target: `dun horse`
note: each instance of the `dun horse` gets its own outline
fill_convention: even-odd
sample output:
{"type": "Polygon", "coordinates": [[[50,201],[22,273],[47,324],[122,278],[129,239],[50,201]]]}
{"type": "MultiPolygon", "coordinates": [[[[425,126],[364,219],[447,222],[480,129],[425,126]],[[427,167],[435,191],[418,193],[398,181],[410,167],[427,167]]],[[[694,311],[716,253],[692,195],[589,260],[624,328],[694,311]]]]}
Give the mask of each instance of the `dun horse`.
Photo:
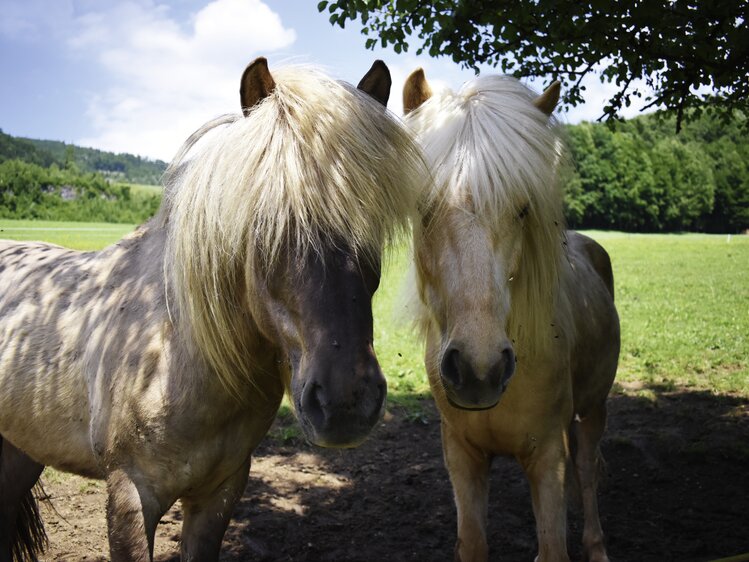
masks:
{"type": "Polygon", "coordinates": [[[569,560],[566,547],[566,470],[571,461],[582,495],[585,521],[583,539],[586,560],[607,561],[596,498],[599,445],[606,419],[606,399],[615,375],[619,350],[619,323],[613,300],[613,277],[608,255],[596,242],[580,234],[563,231],[562,198],[557,179],[562,147],[550,116],[560,96],[558,82],[538,97],[514,79],[496,76],[482,77],[469,82],[457,93],[433,94],[420,68],[409,77],[403,93],[407,122],[417,134],[434,177],[433,187],[420,201],[421,219],[414,232],[418,319],[426,338],[426,363],[430,384],[441,414],[444,458],[453,486],[458,518],[457,560],[486,560],[488,555],[486,532],[490,462],[494,455],[512,455],[520,462],[530,483],[541,562],[569,560]]]}
{"type": "Polygon", "coordinates": [[[108,534],[112,561],[151,560],[156,523],[175,501],[180,498],[184,515],[180,553],[185,560],[216,560],[234,506],[246,486],[252,451],[268,430],[286,387],[307,438],[320,446],[349,447],[360,443],[380,418],[387,387],[373,351],[371,298],[379,283],[382,244],[405,227],[422,172],[420,152],[405,129],[384,108],[391,88],[388,68],[378,60],[356,89],[304,67],[282,69],[271,75],[264,58],[250,64],[241,78],[240,96],[243,115],[224,116],[204,126],[188,140],[167,175],[164,203],[156,217],[116,244],[96,253],[81,253],[46,244],[2,242],[0,254],[0,560],[34,558],[46,539],[31,490],[45,465],[106,481],[108,534]]]}

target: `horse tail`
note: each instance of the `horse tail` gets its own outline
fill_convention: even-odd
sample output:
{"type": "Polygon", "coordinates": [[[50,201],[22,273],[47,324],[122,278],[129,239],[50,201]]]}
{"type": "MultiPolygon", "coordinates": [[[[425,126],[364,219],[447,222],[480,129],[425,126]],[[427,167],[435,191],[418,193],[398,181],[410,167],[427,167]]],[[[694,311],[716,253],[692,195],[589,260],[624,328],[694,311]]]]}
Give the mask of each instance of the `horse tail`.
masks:
{"type": "Polygon", "coordinates": [[[577,470],[575,459],[577,452],[577,437],[575,432],[571,426],[568,433],[569,441],[569,454],[566,459],[565,476],[565,499],[568,505],[576,509],[582,508],[582,489],[577,470]]]}
{"type": "Polygon", "coordinates": [[[13,562],[38,562],[38,556],[44,552],[48,542],[38,505],[36,492],[43,496],[43,489],[40,482],[37,482],[38,476],[43,468],[19,451],[0,435],[0,505],[0,532],[0,560],[5,560],[9,557],[13,562]],[[18,497],[19,490],[11,488],[11,483],[26,479],[35,474],[33,480],[18,497]],[[27,474],[15,474],[21,470],[27,474]]]}
{"type": "Polygon", "coordinates": [[[39,554],[43,553],[46,548],[48,541],[45,529],[40,515],[37,501],[35,495],[35,490],[43,491],[39,482],[30,490],[25,493],[21,501],[16,522],[16,532],[11,544],[13,559],[19,562],[37,562],[39,554]]]}

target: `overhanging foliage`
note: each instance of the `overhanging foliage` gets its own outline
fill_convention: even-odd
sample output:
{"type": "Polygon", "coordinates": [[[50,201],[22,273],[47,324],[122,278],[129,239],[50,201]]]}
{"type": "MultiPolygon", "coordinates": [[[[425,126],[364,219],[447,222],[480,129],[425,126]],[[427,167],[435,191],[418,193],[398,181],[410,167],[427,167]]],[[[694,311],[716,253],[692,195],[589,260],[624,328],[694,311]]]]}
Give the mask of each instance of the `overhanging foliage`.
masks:
{"type": "Polygon", "coordinates": [[[582,103],[585,95],[582,79],[592,72],[600,72],[601,80],[615,83],[618,89],[602,109],[605,119],[616,118],[622,107],[630,105],[633,97],[645,97],[648,107],[661,107],[675,112],[677,131],[685,118],[697,118],[702,110],[715,111],[727,118],[736,108],[746,111],[749,94],[749,3],[745,0],[581,0],[323,0],[317,5],[320,11],[328,11],[331,24],[344,27],[347,21],[360,20],[367,47],[392,45],[396,52],[407,51],[412,43],[420,43],[416,53],[448,57],[465,67],[476,69],[479,64],[488,64],[519,77],[539,77],[562,80],[565,105],[572,106],[582,103]],[[643,79],[655,93],[643,92],[634,86],[636,79],[643,79]]]}

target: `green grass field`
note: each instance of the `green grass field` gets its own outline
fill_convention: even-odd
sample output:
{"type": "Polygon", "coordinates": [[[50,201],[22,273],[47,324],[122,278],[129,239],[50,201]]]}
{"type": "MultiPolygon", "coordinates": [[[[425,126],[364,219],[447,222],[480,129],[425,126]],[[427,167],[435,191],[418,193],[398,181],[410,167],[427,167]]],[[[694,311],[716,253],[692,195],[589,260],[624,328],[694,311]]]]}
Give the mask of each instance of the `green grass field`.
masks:
{"type": "Polygon", "coordinates": [[[163,190],[162,186],[158,185],[136,184],[127,184],[130,188],[132,193],[148,195],[160,194],[163,190]]]}
{"type": "Polygon", "coordinates": [[[621,320],[623,344],[618,379],[622,383],[638,381],[649,387],[683,386],[749,396],[749,240],[747,236],[705,235],[633,235],[602,233],[590,233],[604,245],[612,257],[616,287],[616,300],[621,320]]]}
{"type": "MultiPolygon", "coordinates": [[[[616,388],[646,395],[661,390],[683,387],[749,397],[749,237],[717,235],[636,235],[606,232],[588,232],[609,251],[613,263],[616,286],[616,300],[622,324],[622,351],[616,388]]],[[[375,325],[375,342],[379,359],[388,379],[391,402],[415,407],[416,399],[429,393],[422,362],[423,350],[407,323],[397,320],[401,300],[399,294],[409,269],[410,258],[406,248],[401,248],[387,258],[383,279],[374,303],[375,325]]],[[[0,237],[21,240],[42,240],[83,250],[97,249],[115,241],[135,226],[129,225],[37,222],[0,220],[0,237]]]]}
{"type": "Polygon", "coordinates": [[[0,239],[44,241],[75,249],[87,251],[100,249],[118,240],[127,233],[134,229],[135,225],[125,224],[41,221],[0,219],[0,239]]]}

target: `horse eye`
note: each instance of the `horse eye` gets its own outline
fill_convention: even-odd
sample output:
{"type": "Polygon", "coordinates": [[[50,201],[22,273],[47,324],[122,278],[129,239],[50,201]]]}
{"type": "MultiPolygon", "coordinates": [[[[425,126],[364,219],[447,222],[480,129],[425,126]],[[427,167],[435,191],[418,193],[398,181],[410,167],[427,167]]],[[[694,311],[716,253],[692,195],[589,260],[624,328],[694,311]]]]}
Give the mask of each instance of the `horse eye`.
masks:
{"type": "Polygon", "coordinates": [[[518,214],[518,219],[523,219],[528,215],[529,211],[529,204],[524,205],[518,214]]]}

